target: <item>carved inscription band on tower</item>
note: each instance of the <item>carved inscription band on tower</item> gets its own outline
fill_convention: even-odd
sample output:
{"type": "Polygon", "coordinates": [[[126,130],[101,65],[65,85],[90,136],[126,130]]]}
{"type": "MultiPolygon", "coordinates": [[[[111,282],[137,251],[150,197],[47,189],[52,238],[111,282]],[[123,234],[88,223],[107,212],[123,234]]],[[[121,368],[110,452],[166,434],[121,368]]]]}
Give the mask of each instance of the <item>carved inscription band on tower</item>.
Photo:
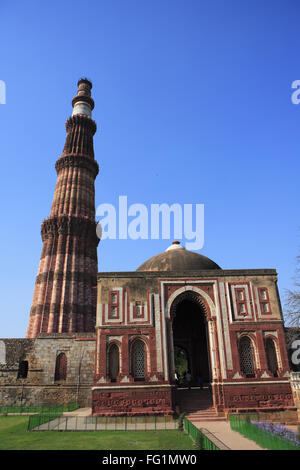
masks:
{"type": "Polygon", "coordinates": [[[94,104],[91,94],[92,83],[85,78],[78,81],[78,92],[72,101],[73,109],[72,115],[66,122],[67,135],[62,155],[56,162],[57,180],[50,216],[42,222],[41,231],[43,246],[34,292],[27,334],[27,338],[34,338],[40,333],[87,332],[94,332],[96,313],[97,263],[97,246],[99,242],[96,233],[95,210],[95,195],[94,182],[99,170],[98,165],[94,158],[93,137],[96,131],[96,123],[91,119],[91,114],[94,104]]]}

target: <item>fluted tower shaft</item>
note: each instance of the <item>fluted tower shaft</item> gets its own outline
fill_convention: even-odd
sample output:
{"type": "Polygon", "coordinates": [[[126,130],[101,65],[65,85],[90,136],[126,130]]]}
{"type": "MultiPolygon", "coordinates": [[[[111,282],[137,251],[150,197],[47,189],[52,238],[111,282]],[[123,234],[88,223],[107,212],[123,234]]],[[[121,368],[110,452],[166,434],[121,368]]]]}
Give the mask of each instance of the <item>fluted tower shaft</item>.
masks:
{"type": "Polygon", "coordinates": [[[73,114],[66,122],[67,135],[62,155],[56,162],[57,180],[50,216],[42,222],[41,231],[43,246],[34,292],[27,334],[27,338],[34,338],[40,333],[89,332],[94,331],[96,312],[97,263],[97,247],[99,240],[96,234],[95,211],[95,197],[94,182],[99,170],[98,165],[94,158],[93,137],[96,131],[96,125],[91,116],[94,103],[91,97],[92,84],[87,79],[83,79],[78,82],[78,93],[72,100],[73,114]]]}

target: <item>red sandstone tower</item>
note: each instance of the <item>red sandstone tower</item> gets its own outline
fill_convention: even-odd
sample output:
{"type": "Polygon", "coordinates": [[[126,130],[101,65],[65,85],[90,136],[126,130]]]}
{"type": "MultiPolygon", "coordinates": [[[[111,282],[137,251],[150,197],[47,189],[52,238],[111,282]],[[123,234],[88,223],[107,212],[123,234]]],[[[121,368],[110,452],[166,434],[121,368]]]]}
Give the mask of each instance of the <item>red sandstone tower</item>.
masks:
{"type": "Polygon", "coordinates": [[[40,333],[89,332],[94,331],[96,312],[97,262],[97,247],[99,240],[96,234],[95,211],[95,199],[94,182],[99,170],[98,165],[94,158],[93,137],[96,131],[96,123],[92,120],[91,115],[94,105],[91,93],[92,83],[85,78],[78,81],[78,92],[72,101],[73,111],[72,115],[66,122],[67,137],[62,155],[56,162],[57,180],[50,216],[42,224],[41,231],[43,246],[34,292],[27,334],[27,338],[34,338],[40,333]]]}

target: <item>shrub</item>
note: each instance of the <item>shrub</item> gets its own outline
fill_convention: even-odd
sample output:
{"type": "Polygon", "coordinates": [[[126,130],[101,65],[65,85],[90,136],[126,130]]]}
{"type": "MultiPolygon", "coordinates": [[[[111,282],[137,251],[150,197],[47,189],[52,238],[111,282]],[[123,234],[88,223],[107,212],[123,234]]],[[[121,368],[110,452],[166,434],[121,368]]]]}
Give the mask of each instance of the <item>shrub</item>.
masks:
{"type": "Polygon", "coordinates": [[[185,430],[184,429],[184,422],[185,414],[184,412],[180,414],[178,420],[178,429],[181,431],[185,430]]]}

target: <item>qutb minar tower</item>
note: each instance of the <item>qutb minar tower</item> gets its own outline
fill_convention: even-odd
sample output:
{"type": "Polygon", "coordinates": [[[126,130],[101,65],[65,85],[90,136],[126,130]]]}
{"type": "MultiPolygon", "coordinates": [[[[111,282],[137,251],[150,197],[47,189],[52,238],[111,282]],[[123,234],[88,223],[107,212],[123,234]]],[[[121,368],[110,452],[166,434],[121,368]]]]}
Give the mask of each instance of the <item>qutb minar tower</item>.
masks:
{"type": "Polygon", "coordinates": [[[94,331],[96,314],[97,260],[97,247],[99,240],[96,234],[95,209],[95,197],[94,182],[99,170],[98,165],[94,158],[93,137],[96,131],[96,124],[91,118],[94,102],[91,96],[92,83],[85,78],[78,81],[78,92],[72,101],[73,111],[72,115],[66,122],[67,137],[62,155],[56,162],[57,180],[50,216],[42,222],[41,231],[43,246],[34,292],[27,334],[27,338],[35,338],[40,333],[89,332],[94,331]]]}

